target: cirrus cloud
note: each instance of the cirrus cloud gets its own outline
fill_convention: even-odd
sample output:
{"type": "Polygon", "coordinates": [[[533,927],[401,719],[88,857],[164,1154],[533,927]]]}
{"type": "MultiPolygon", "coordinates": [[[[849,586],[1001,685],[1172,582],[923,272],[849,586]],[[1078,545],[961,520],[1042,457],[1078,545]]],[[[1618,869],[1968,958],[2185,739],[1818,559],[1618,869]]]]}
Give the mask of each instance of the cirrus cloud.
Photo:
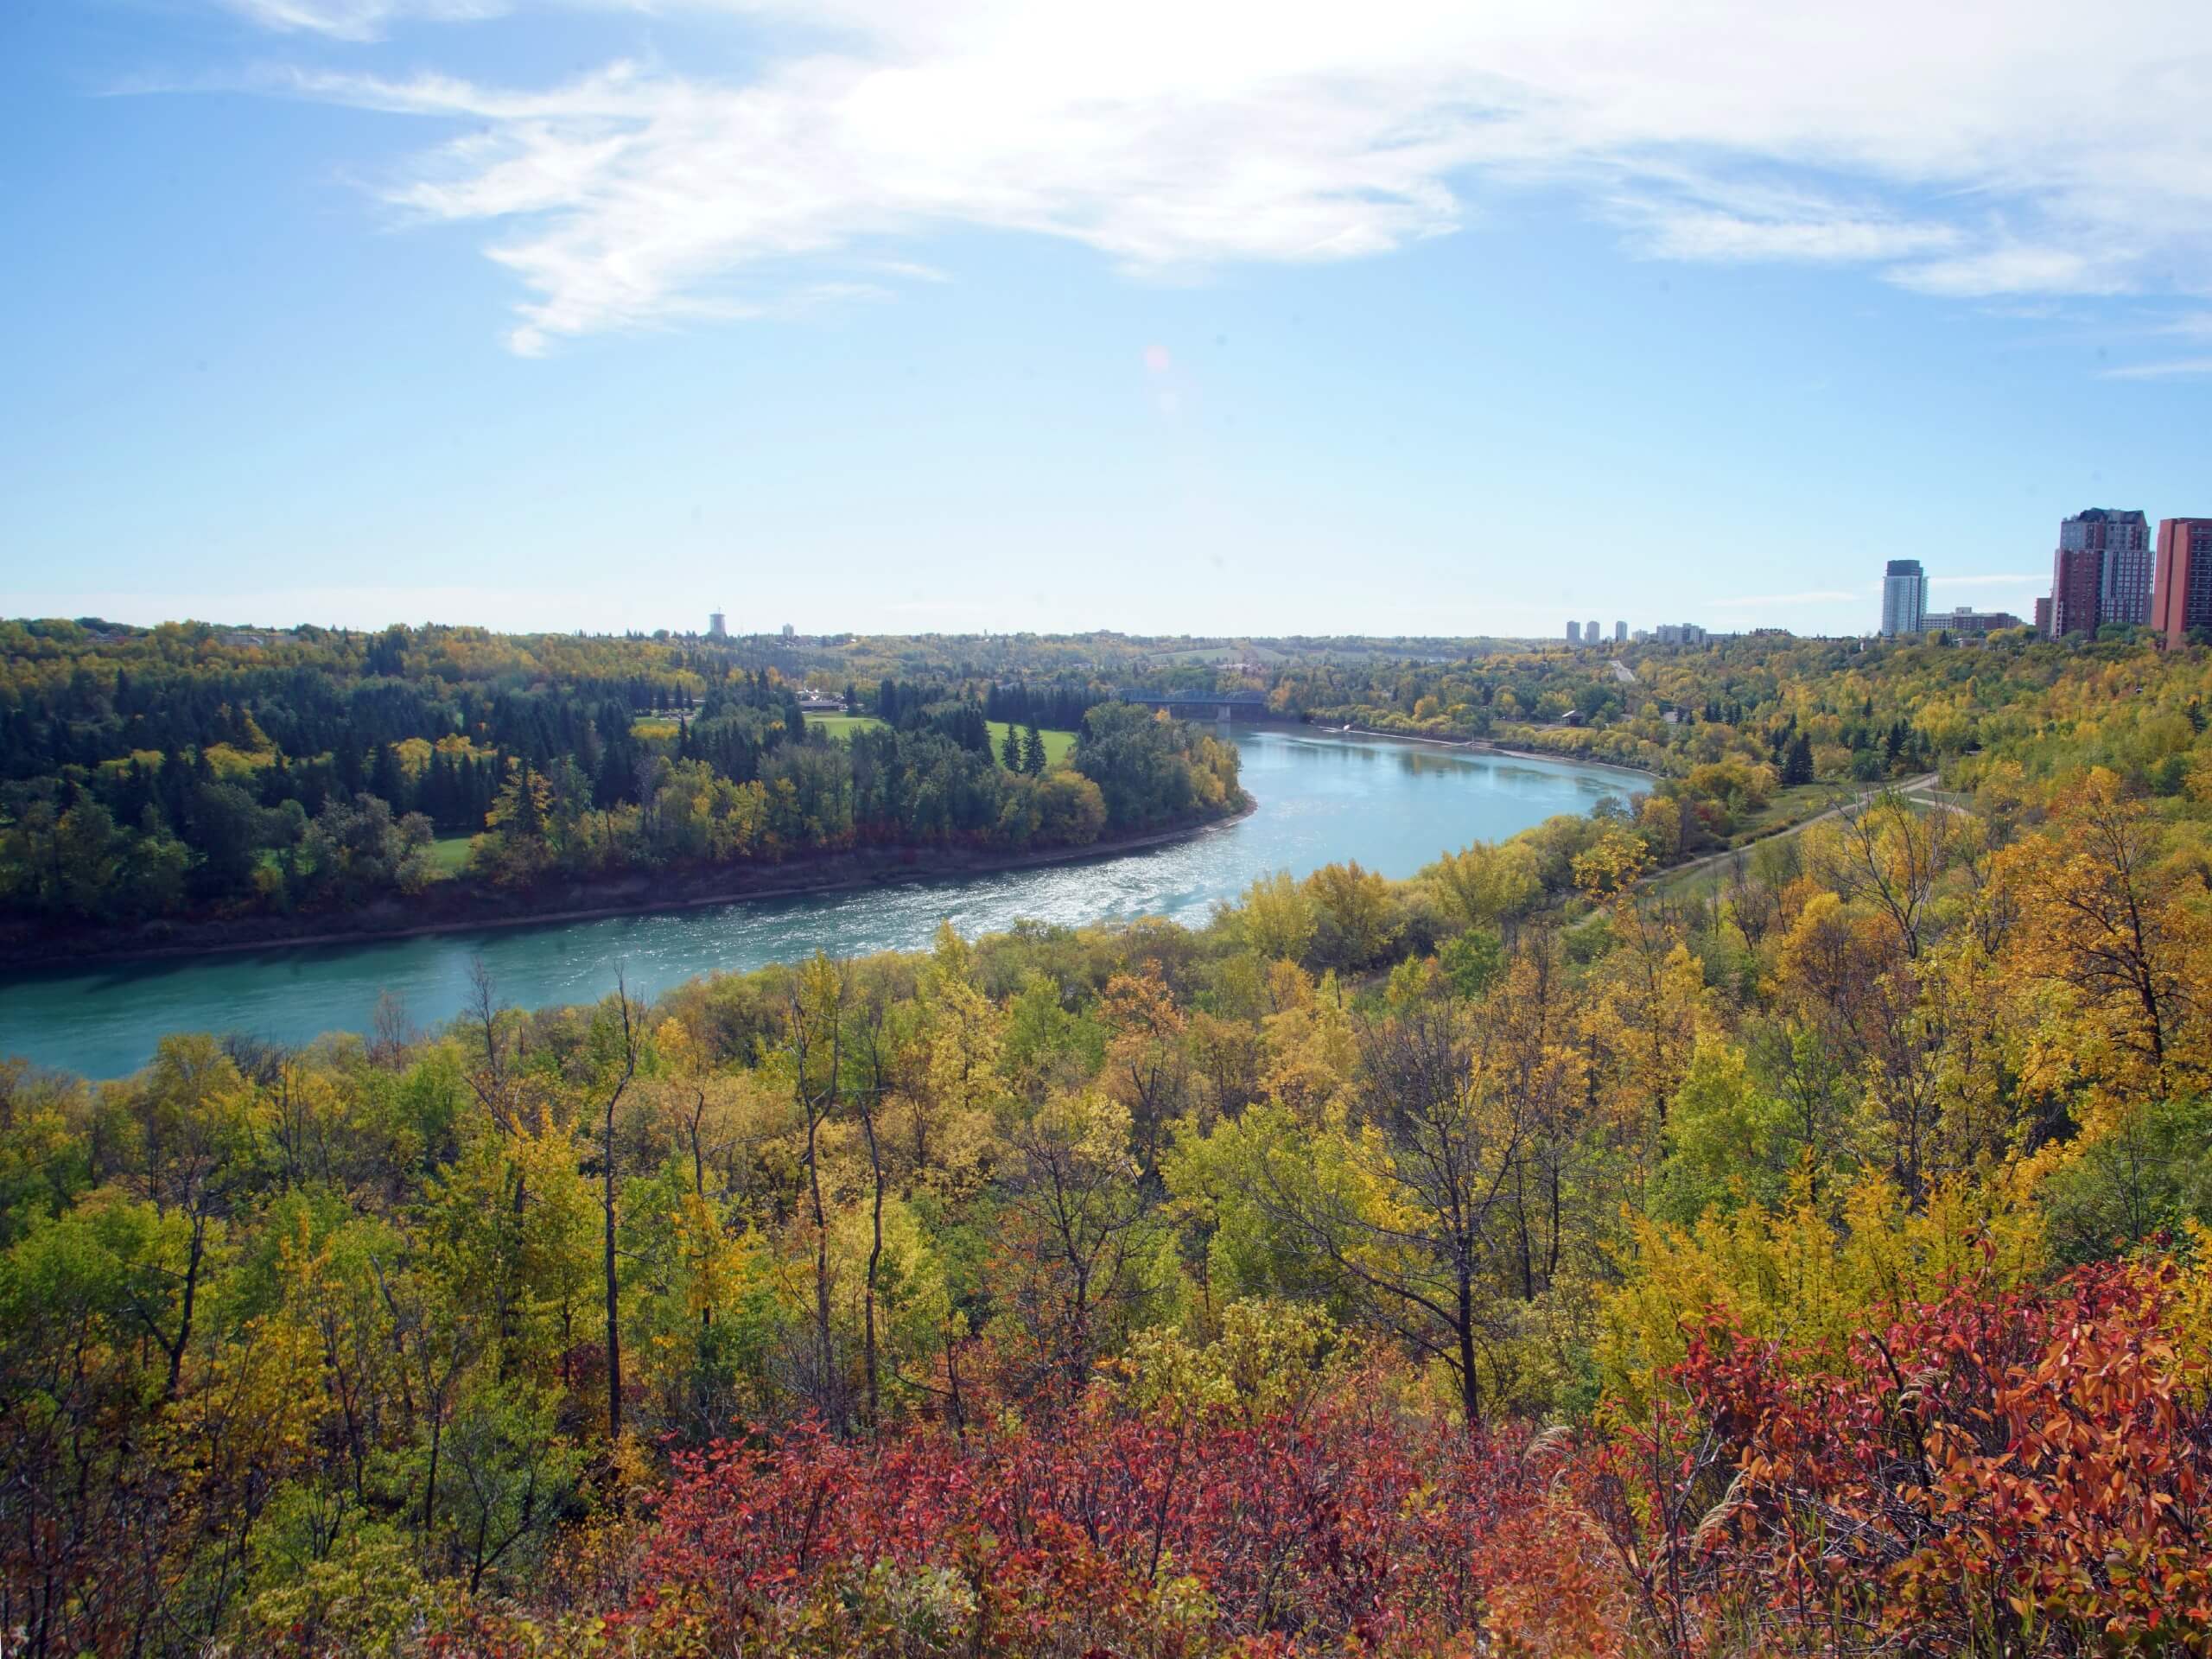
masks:
{"type": "MultiPolygon", "coordinates": [[[[2121,0],[2088,14],[2069,0],[1974,0],[1947,9],[1877,0],[1853,8],[1777,7],[1751,0],[1495,0],[1483,5],[1382,0],[1360,7],[1249,0],[1133,0],[1114,8],[1027,6],[1010,0],[842,0],[801,9],[769,0],[668,0],[687,26],[758,31],[761,67],[743,80],[620,62],[548,87],[516,88],[442,74],[281,73],[272,84],[295,94],[452,122],[467,129],[425,149],[385,194],[413,214],[493,226],[486,250],[524,288],[512,346],[531,353],[559,338],[704,315],[761,315],[823,282],[823,262],[899,261],[931,233],[968,226],[1071,239],[1140,277],[1179,275],[1236,263],[1365,258],[1456,231],[1517,188],[1573,191],[1645,258],[1863,264],[1901,286],[1941,297],[2176,291],[2212,245],[2212,10],[2159,0],[2121,0]],[[2126,113],[2157,92],[2157,120],[2126,113]]],[[[524,0],[232,0],[268,27],[360,40],[406,22],[506,16],[497,29],[532,27],[524,0]]]]}

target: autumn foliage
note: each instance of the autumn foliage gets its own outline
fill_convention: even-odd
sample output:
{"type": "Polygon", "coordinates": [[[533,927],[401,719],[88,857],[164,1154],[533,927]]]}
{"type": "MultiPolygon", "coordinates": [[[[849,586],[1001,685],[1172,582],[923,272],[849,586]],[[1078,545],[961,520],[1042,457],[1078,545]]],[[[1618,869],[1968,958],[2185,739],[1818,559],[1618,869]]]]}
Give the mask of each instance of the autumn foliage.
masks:
{"type": "MultiPolygon", "coordinates": [[[[671,1484],[594,1586],[594,1617],[562,1628],[611,1652],[1014,1656],[1786,1654],[1967,1656],[2212,1651],[2212,1564],[2201,1537],[2212,1455],[2206,1350],[2180,1325],[2203,1294],[2170,1268],[2107,1264],[2033,1290],[1961,1281],[1936,1300],[1893,1310],[1855,1335],[1840,1368],[1713,1321],[1700,1331],[1649,1414],[1580,1431],[1465,1430],[1410,1403],[1403,1370],[1369,1360],[1293,1397],[1161,1395],[1136,1376],[1105,1376],[1065,1414],[966,1428],[928,1423],[873,1443],[836,1437],[811,1422],[679,1456],[671,1484]]],[[[435,1644],[452,1653],[524,1651],[547,1632],[480,1613],[435,1644]]]]}
{"type": "Polygon", "coordinates": [[[2201,1332],[2176,1330],[2183,1306],[2173,1268],[2104,1263],[2047,1287],[1992,1294],[1971,1282],[1859,1333],[1840,1372],[1800,1371],[1779,1344],[1751,1342],[1718,1324],[1697,1337],[1680,1380],[1732,1476],[1696,1549],[1701,1605],[1763,1629],[1776,1644],[1824,1652],[1885,1651],[1895,1644],[1928,1654],[2212,1650],[2212,1561],[2203,1534],[2212,1489],[2212,1408],[2201,1332]]]}
{"type": "MultiPolygon", "coordinates": [[[[1600,1655],[1625,1651],[1627,1605],[1597,1531],[1546,1491],[1558,1459],[1521,1432],[1471,1433],[1394,1402],[1392,1380],[1370,1372],[1344,1378],[1319,1399],[1264,1410],[1135,1404],[1122,1391],[1101,1386],[1072,1412],[1033,1427],[920,1427],[874,1445],[839,1440],[811,1424],[683,1456],[625,1574],[630,1590],[602,1627],[613,1650],[650,1653],[1087,1655],[1468,1654],[1497,1643],[1525,1654],[1600,1655]]],[[[501,1640],[495,1624],[483,1624],[463,1644],[501,1640]]]]}
{"type": "Polygon", "coordinates": [[[480,976],[466,1015],[425,1033],[388,1007],[373,1033],[283,1052],[245,1038],[172,1033],[137,1077],[96,1083],[0,1059],[0,1656],[285,1655],[300,1659],[867,1656],[1154,1659],[1491,1656],[2031,1659],[2212,1651],[2212,656],[2049,648],[1865,653],[1750,644],[1643,662],[1633,721],[1659,696],[1700,719],[1660,722],[1670,764],[1755,814],[1766,759],[1871,785],[1724,867],[1684,871],[1687,796],[1558,820],[1395,881],[1352,865],[1266,877],[1206,925],[1031,926],[917,953],[808,961],[568,1009],[513,1009],[480,976]]]}

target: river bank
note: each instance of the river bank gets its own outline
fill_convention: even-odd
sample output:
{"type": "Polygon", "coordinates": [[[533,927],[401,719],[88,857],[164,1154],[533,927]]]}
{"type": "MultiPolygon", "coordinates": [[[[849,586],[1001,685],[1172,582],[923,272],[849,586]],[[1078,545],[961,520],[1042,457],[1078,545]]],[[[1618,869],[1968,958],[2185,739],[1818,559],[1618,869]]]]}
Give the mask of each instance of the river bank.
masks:
{"type": "Polygon", "coordinates": [[[830,855],[798,863],[675,872],[632,872],[603,880],[566,882],[512,893],[442,882],[411,898],[392,895],[343,915],[262,916],[159,922],[66,934],[0,934],[0,975],[13,976],[276,949],[378,943],[448,934],[598,920],[747,901],[855,893],[930,880],[992,875],[1116,857],[1176,843],[1236,823],[1257,810],[1259,804],[1248,791],[1243,806],[1230,813],[1073,847],[1001,854],[957,848],[871,848],[830,855]]]}
{"type": "Polygon", "coordinates": [[[534,912],[420,931],[452,918],[401,907],[380,938],[321,929],[325,940],[231,941],[236,949],[171,953],[99,964],[49,956],[0,983],[0,1053],[92,1077],[124,1077],[147,1063],[167,1032],[231,1033],[291,1048],[331,1033],[363,1032],[392,1008],[413,1026],[434,1030],[469,1007],[480,965],[507,1005],[530,1009],[592,1002],[609,993],[620,971],[634,995],[649,1000],[695,978],[803,960],[818,950],[839,957],[926,950],[943,925],[971,940],[1024,925],[1075,928],[1148,917],[1197,927],[1262,877],[1285,872],[1294,880],[1348,859],[1392,880],[1407,878],[1448,849],[1506,838],[1555,815],[1584,813],[1603,798],[1634,792],[1622,776],[1554,761],[1512,760],[1381,739],[1332,741],[1320,730],[1236,728],[1244,786],[1264,808],[1231,822],[1152,832],[1143,842],[1024,855],[1025,868],[957,872],[938,859],[758,871],[749,890],[717,903],[726,887],[680,891],[664,879],[642,895],[552,892],[534,912]],[[592,912],[582,919],[556,919],[560,910],[592,912]]]}
{"type": "Polygon", "coordinates": [[[1421,743],[1467,753],[1487,753],[1624,773],[1648,780],[1663,776],[1652,769],[1623,762],[1561,754],[1501,744],[1491,739],[1462,739],[1394,732],[1357,726],[1332,727],[1315,725],[1302,729],[1325,734],[1373,737],[1403,742],[1421,743]]]}

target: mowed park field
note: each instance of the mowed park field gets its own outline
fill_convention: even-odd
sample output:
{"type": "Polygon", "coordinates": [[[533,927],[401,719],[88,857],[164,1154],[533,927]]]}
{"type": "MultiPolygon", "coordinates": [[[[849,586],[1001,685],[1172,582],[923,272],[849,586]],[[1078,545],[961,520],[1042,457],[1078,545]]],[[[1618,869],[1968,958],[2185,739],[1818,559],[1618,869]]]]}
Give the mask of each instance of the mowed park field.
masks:
{"type": "MultiPolygon", "coordinates": [[[[834,737],[842,738],[855,729],[879,728],[884,723],[874,716],[845,715],[806,715],[809,727],[818,727],[834,737]]],[[[1077,739],[1073,732],[1043,729],[1039,733],[1045,745],[1048,764],[1058,765],[1066,757],[1077,739]]],[[[988,721],[995,754],[1002,745],[1009,725],[1007,721],[988,721]]]]}

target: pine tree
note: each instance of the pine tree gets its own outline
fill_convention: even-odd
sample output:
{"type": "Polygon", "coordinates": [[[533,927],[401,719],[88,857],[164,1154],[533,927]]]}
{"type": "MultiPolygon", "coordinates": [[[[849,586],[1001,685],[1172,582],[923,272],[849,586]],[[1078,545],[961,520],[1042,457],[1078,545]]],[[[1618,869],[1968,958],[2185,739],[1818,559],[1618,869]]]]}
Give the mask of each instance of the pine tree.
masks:
{"type": "Polygon", "coordinates": [[[393,747],[384,742],[375,745],[370,769],[369,792],[384,799],[393,808],[396,817],[408,806],[405,776],[393,747]]]}
{"type": "Polygon", "coordinates": [[[1001,764],[1005,770],[1018,772],[1024,770],[1024,751],[1021,739],[1015,727],[1010,723],[1007,727],[1001,747],[1000,759],[1001,764]]]}
{"type": "Polygon", "coordinates": [[[1814,763],[1808,738],[1801,731],[1788,746],[1782,768],[1782,780],[1785,786],[1808,784],[1814,780],[1814,763]]]}
{"type": "MultiPolygon", "coordinates": [[[[1046,748],[1039,728],[1033,723],[1024,734],[1021,770],[1032,776],[1042,776],[1046,770],[1047,761],[1046,748]]],[[[1009,728],[1009,741],[1013,734],[1009,728]]]]}

